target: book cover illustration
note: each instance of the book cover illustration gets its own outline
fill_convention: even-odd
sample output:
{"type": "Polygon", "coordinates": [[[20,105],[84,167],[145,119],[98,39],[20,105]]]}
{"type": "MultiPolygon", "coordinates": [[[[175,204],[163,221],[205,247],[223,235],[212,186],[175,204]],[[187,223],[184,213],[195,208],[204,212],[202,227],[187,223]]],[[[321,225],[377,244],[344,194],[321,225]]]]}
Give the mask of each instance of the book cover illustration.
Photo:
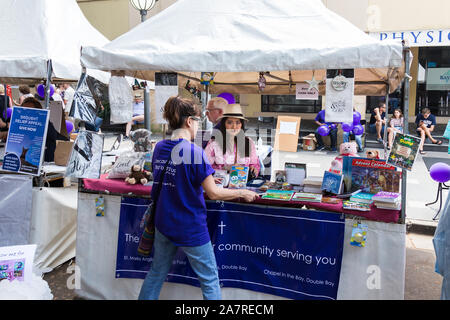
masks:
{"type": "Polygon", "coordinates": [[[388,157],[387,162],[392,165],[406,170],[411,171],[417,154],[420,142],[420,138],[414,136],[396,133],[391,150],[388,157]]]}
{"type": "Polygon", "coordinates": [[[343,170],[345,189],[346,192],[353,192],[361,189],[364,192],[375,194],[380,191],[399,192],[400,188],[401,175],[401,171],[397,171],[396,167],[389,164],[384,160],[380,160],[352,157],[343,157],[343,170]]]}
{"type": "Polygon", "coordinates": [[[321,189],[328,192],[335,194],[339,194],[340,193],[343,180],[343,176],[342,175],[327,171],[325,171],[324,174],[321,189]]]}
{"type": "Polygon", "coordinates": [[[315,202],[321,202],[322,198],[322,194],[309,193],[303,192],[297,192],[293,195],[292,200],[292,201],[296,201],[315,202]]]}
{"type": "Polygon", "coordinates": [[[369,211],[371,210],[370,205],[369,203],[364,203],[353,201],[348,201],[348,200],[343,202],[343,208],[345,209],[352,210],[365,211],[369,211]]]}
{"type": "Polygon", "coordinates": [[[230,174],[229,188],[244,188],[246,187],[247,179],[248,179],[249,167],[247,166],[232,166],[232,168],[230,174]]]}
{"type": "Polygon", "coordinates": [[[268,199],[277,200],[290,201],[294,193],[293,191],[275,190],[268,190],[268,191],[260,197],[263,199],[268,199]]]}
{"type": "Polygon", "coordinates": [[[389,192],[383,191],[381,191],[374,195],[372,199],[375,201],[385,202],[394,203],[400,200],[400,193],[389,192]]]}
{"type": "Polygon", "coordinates": [[[366,203],[372,203],[374,194],[364,192],[360,192],[354,195],[350,198],[350,201],[356,201],[366,203]]]}

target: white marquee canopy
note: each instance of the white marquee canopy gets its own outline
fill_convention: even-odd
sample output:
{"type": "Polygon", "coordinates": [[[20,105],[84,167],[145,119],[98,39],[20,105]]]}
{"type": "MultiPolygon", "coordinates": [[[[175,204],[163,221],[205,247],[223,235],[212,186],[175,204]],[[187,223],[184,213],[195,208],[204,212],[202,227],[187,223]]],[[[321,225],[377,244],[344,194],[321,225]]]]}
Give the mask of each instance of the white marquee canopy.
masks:
{"type": "MultiPolygon", "coordinates": [[[[110,41],[93,27],[84,16],[75,0],[1,0],[0,27],[2,33],[0,44],[0,82],[10,84],[19,83],[26,83],[47,78],[47,61],[52,60],[52,80],[60,80],[77,81],[80,77],[82,69],[80,62],[80,55],[81,47],[89,45],[100,46],[106,45],[110,41]]],[[[88,69],[87,73],[105,83],[109,82],[109,73],[88,69]]]]}
{"type": "Polygon", "coordinates": [[[320,0],[285,0],[281,1],[265,0],[178,0],[174,4],[118,38],[103,46],[83,46],[81,58],[82,66],[107,71],[125,71],[125,75],[153,81],[155,71],[176,71],[185,80],[198,81],[201,72],[217,72],[214,85],[210,88],[211,92],[258,93],[257,81],[260,73],[269,71],[265,93],[287,93],[292,90],[290,84],[311,79],[313,69],[316,79],[324,80],[326,69],[355,68],[355,94],[384,94],[388,82],[392,91],[399,85],[403,75],[403,55],[401,42],[377,41],[341,17],[326,8],[320,0]]]}

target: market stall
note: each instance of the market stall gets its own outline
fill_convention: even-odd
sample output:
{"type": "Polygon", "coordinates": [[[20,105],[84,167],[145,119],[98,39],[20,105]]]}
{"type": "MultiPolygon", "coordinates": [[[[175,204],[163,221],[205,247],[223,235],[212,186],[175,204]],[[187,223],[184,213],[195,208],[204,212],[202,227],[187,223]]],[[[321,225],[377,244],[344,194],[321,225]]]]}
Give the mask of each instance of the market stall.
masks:
{"type": "MultiPolygon", "coordinates": [[[[83,70],[79,63],[81,45],[102,45],[110,41],[91,26],[74,0],[64,0],[55,5],[54,1],[41,0],[29,2],[8,0],[2,2],[3,17],[0,21],[1,30],[14,30],[14,32],[3,32],[0,56],[0,83],[37,85],[41,83],[68,82],[77,82],[83,70]]],[[[41,172],[35,174],[34,184],[31,176],[17,175],[3,170],[0,177],[3,188],[0,197],[0,202],[9,204],[10,210],[0,210],[0,219],[3,231],[0,246],[34,243],[38,245],[36,252],[36,266],[44,270],[55,267],[75,256],[75,246],[77,203],[77,187],[49,187],[49,182],[54,179],[62,179],[66,168],[45,162],[41,167],[41,172]],[[12,180],[16,182],[17,190],[4,181],[12,180]],[[14,214],[20,206],[20,215],[14,214]]],[[[107,84],[111,75],[107,72],[88,69],[86,73],[107,84]]],[[[45,92],[45,109],[49,109],[50,85],[45,92]]],[[[0,149],[1,160],[6,150],[3,145],[0,149]]]]}
{"type": "MultiPolygon", "coordinates": [[[[177,73],[179,86],[184,87],[188,80],[200,87],[204,82],[203,72],[212,72],[215,79],[203,87],[206,93],[232,92],[237,93],[293,94],[296,83],[315,82],[322,95],[325,91],[327,70],[353,69],[354,94],[384,95],[395,90],[401,82],[405,73],[404,52],[400,42],[377,42],[337,15],[327,10],[320,1],[215,1],[213,6],[206,0],[182,0],[103,47],[83,47],[81,61],[83,66],[108,71],[119,71],[123,74],[153,81],[155,72],[163,70],[177,73]],[[197,28],[184,28],[195,20],[197,28]],[[262,86],[260,77],[265,77],[262,86]]],[[[237,207],[231,203],[223,203],[219,209],[214,202],[208,202],[208,214],[222,220],[230,210],[238,217],[250,216],[251,223],[275,224],[271,232],[256,235],[259,241],[264,237],[276,237],[285,241],[282,246],[302,249],[305,241],[318,250],[314,255],[332,248],[337,242],[343,245],[334,253],[339,269],[332,269],[334,294],[308,293],[284,286],[278,291],[276,274],[293,274],[282,269],[280,259],[273,260],[275,274],[264,273],[271,268],[255,268],[261,257],[249,260],[255,273],[268,275],[258,280],[245,276],[224,280],[223,297],[231,299],[261,299],[281,297],[296,299],[320,298],[343,299],[403,299],[405,264],[405,227],[399,210],[385,213],[382,219],[375,210],[364,216],[371,244],[361,249],[350,244],[355,218],[338,205],[307,204],[313,211],[303,208],[304,203],[293,204],[259,200],[253,204],[237,207]],[[315,221],[318,232],[302,239],[283,232],[290,227],[283,213],[299,223],[298,228],[307,228],[305,220],[315,221]],[[331,222],[341,227],[335,237],[317,237],[331,222]],[[316,213],[326,218],[311,218],[316,213]],[[368,285],[372,275],[375,280],[368,285]]],[[[135,234],[121,233],[122,218],[127,195],[143,201],[148,190],[122,189],[120,185],[104,184],[101,180],[85,181],[79,193],[77,251],[77,263],[83,271],[79,295],[96,299],[135,299],[142,281],[135,279],[120,279],[123,273],[116,268],[124,242],[136,242],[135,234]],[[104,196],[105,205],[104,216],[96,217],[95,200],[104,196]]],[[[199,296],[199,290],[191,286],[189,271],[178,270],[171,274],[168,280],[175,283],[165,283],[161,298],[171,299],[199,296]]],[[[234,228],[230,241],[245,233],[236,221],[224,222],[234,228]]],[[[212,224],[209,228],[212,233],[222,233],[221,226],[212,224]]],[[[224,265],[234,265],[228,256],[219,256],[224,265]]],[[[127,204],[131,207],[146,207],[144,203],[127,204]]],[[[173,264],[184,265],[182,257],[173,264]]],[[[218,250],[226,243],[216,242],[218,250]]],[[[142,216],[134,217],[138,225],[142,216]]],[[[299,267],[298,273],[309,272],[299,267]]]]}

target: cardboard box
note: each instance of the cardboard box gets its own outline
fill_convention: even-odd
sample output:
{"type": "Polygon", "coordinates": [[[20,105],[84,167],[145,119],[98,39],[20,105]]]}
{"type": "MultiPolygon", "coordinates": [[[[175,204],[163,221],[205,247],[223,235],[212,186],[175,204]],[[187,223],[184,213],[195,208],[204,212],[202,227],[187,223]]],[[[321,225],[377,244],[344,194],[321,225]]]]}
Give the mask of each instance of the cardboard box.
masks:
{"type": "Polygon", "coordinates": [[[316,148],[316,142],[315,135],[313,134],[309,134],[308,136],[304,136],[302,139],[302,146],[303,150],[308,151],[314,151],[316,148]]]}
{"type": "Polygon", "coordinates": [[[278,116],[277,123],[275,139],[274,150],[294,152],[297,152],[301,117],[287,116],[278,116]]]}
{"type": "Polygon", "coordinates": [[[54,157],[55,164],[61,166],[66,166],[68,162],[73,146],[74,142],[72,141],[67,141],[57,140],[56,143],[56,147],[54,157]]]}

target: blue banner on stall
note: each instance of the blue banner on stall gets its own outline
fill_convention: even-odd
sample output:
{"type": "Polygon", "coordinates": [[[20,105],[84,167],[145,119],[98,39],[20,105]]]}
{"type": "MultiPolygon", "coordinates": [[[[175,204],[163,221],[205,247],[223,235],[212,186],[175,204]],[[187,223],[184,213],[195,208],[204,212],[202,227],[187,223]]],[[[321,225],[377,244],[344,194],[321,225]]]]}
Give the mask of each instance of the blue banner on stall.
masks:
{"type": "MultiPolygon", "coordinates": [[[[219,271],[220,282],[223,287],[233,287],[257,291],[293,299],[336,299],[340,274],[345,226],[344,219],[340,214],[306,210],[243,204],[207,201],[208,225],[219,271]]],[[[131,204],[125,197],[122,201],[119,236],[116,277],[137,278],[144,278],[150,267],[151,258],[143,259],[136,254],[141,230],[141,222],[145,209],[138,209],[135,203],[131,204]]],[[[198,286],[200,285],[183,252],[179,250],[173,261],[173,265],[167,277],[167,281],[198,286]]]]}
{"type": "Polygon", "coordinates": [[[49,111],[45,109],[39,109],[19,107],[15,106],[12,112],[9,131],[8,134],[3,162],[2,170],[10,171],[34,175],[40,175],[40,167],[43,162],[49,115],[49,111]]]}

